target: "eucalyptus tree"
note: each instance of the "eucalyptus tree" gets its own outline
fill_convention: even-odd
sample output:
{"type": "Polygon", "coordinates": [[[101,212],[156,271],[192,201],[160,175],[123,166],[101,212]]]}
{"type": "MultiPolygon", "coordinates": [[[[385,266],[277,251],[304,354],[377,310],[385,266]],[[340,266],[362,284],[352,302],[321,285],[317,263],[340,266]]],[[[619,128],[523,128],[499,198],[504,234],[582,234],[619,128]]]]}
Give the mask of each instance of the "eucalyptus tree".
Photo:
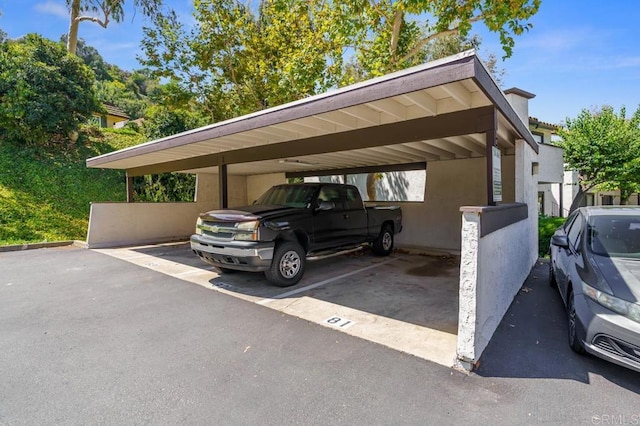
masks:
{"type": "MultiPolygon", "coordinates": [[[[86,21],[95,23],[106,29],[111,21],[120,22],[124,19],[124,0],[66,0],[70,15],[69,29],[67,40],[67,51],[72,54],[76,53],[78,38],[79,24],[86,21]]],[[[133,0],[135,7],[141,10],[145,16],[152,16],[160,11],[162,4],[162,0],[133,0]]]]}

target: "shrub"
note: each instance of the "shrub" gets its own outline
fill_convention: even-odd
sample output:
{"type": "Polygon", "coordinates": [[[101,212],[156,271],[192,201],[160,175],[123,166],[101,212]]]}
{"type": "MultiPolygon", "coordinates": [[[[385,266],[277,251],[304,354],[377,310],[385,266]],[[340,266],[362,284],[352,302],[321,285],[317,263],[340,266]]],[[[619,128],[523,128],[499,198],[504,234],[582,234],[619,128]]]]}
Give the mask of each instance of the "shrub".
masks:
{"type": "Polygon", "coordinates": [[[557,228],[561,226],[564,222],[566,218],[558,217],[554,217],[540,216],[538,222],[539,244],[539,257],[549,257],[549,249],[550,239],[553,234],[557,228]]]}
{"type": "Polygon", "coordinates": [[[92,87],[94,78],[93,72],[78,58],[68,54],[62,46],[34,34],[30,34],[18,41],[10,41],[0,44],[0,137],[10,141],[35,145],[54,144],[68,141],[68,136],[79,129],[79,125],[91,117],[92,113],[101,109],[93,93],[92,87]]]}

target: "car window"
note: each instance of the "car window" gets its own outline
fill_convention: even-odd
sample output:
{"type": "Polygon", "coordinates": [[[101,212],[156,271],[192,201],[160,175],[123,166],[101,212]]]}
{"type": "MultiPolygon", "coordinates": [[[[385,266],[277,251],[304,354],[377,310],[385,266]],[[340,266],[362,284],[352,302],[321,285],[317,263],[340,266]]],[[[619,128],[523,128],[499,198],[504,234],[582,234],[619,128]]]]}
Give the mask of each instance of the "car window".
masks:
{"type": "Polygon", "coordinates": [[[357,188],[351,187],[346,187],[346,209],[351,210],[362,209],[363,205],[361,197],[357,188]]]}
{"type": "Polygon", "coordinates": [[[343,196],[341,198],[340,187],[331,185],[327,185],[322,187],[318,196],[318,201],[324,201],[333,202],[335,206],[334,210],[344,210],[343,201],[343,196]]]}
{"type": "Polygon", "coordinates": [[[575,251],[579,251],[579,241],[583,226],[583,220],[582,215],[578,214],[575,219],[571,224],[569,228],[567,233],[569,242],[573,247],[575,251]]]}
{"type": "Polygon", "coordinates": [[[569,231],[568,230],[571,225],[578,214],[578,211],[576,211],[569,215],[565,222],[563,226],[563,228],[565,231],[565,233],[569,231]]]}

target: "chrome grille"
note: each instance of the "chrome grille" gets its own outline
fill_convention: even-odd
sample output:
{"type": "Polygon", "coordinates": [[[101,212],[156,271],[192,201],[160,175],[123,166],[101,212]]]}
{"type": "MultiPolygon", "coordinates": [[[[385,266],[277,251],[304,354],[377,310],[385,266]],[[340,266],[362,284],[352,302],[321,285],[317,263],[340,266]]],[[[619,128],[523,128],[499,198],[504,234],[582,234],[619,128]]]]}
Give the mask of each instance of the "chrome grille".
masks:
{"type": "Polygon", "coordinates": [[[233,222],[207,221],[203,221],[203,223],[199,226],[202,231],[203,235],[205,235],[213,238],[224,239],[228,240],[233,238],[236,232],[237,223],[233,222]]]}

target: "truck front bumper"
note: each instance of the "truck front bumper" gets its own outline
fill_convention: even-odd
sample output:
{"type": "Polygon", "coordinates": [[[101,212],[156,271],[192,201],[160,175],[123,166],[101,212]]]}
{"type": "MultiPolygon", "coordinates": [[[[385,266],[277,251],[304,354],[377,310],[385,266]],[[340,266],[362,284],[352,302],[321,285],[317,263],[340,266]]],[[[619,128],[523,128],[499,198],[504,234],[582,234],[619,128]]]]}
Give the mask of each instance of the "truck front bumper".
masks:
{"type": "Polygon", "coordinates": [[[190,237],[191,249],[204,261],[218,267],[243,271],[258,272],[267,270],[271,265],[275,244],[275,242],[231,241],[227,241],[221,242],[204,237],[200,235],[195,234],[190,237]]]}

